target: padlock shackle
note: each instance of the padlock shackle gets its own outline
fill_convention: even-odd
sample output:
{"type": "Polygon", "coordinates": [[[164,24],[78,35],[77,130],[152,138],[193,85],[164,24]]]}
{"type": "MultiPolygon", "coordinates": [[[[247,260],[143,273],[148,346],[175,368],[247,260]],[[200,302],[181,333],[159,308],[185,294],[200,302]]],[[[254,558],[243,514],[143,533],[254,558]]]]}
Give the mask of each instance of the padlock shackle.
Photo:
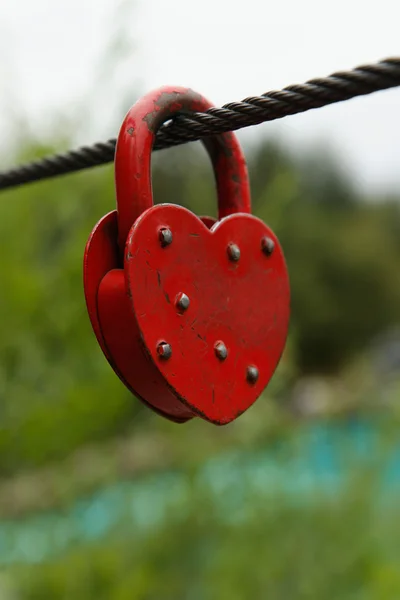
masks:
{"type": "MultiPolygon", "coordinates": [[[[149,93],[140,99],[128,112],[121,127],[117,141],[115,156],[115,176],[118,218],[118,240],[120,252],[124,252],[127,235],[132,225],[142,213],[153,205],[151,173],[151,155],[157,132],[163,123],[177,114],[189,114],[193,112],[204,112],[212,106],[205,98],[188,88],[165,86],[149,93]]],[[[217,187],[218,213],[219,219],[234,213],[251,213],[250,189],[247,168],[244,156],[236,135],[231,132],[209,137],[202,140],[212,162],[217,187]]]]}

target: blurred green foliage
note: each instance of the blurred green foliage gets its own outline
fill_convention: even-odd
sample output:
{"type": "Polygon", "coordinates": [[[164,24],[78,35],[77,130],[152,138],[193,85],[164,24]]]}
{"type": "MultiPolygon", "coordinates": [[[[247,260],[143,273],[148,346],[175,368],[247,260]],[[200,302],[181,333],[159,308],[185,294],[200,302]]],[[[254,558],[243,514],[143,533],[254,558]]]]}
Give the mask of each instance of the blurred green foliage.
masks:
{"type": "MultiPolygon", "coordinates": [[[[132,398],[112,372],[97,345],[87,317],[82,288],[82,255],[87,238],[96,221],[115,206],[112,168],[108,167],[49,181],[3,193],[0,208],[0,236],[2,291],[0,297],[1,330],[0,399],[0,474],[7,474],[64,457],[84,443],[103,440],[150,421],[155,428],[159,421],[132,398]]],[[[292,315],[289,359],[296,374],[337,372],[362,351],[374,336],[400,320],[400,279],[397,274],[400,255],[400,202],[383,198],[365,202],[330,156],[318,151],[296,160],[276,142],[264,142],[248,156],[253,195],[254,212],[272,226],[280,238],[289,266],[292,291],[292,315]]],[[[216,214],[215,192],[211,168],[205,155],[196,145],[155,154],[153,164],[155,202],[179,202],[199,214],[216,214]]],[[[24,158],[41,155],[51,150],[33,145],[24,152],[24,158]]]]}
{"type": "MultiPolygon", "coordinates": [[[[264,397],[234,425],[218,430],[198,420],[180,428],[155,416],[129,395],[110,368],[97,345],[86,313],[82,285],[82,257],[88,235],[99,218],[115,206],[112,167],[107,167],[3,193],[0,208],[1,314],[0,361],[0,477],[11,478],[0,486],[0,511],[19,517],[36,506],[44,510],[72,502],[75,495],[144,470],[186,466],[189,476],[206,458],[232,448],[265,446],[266,440],[283,439],[300,426],[295,416],[277,407],[285,405],[295,381],[313,374],[346,382],[351,393],[350,410],[358,410],[367,397],[370,408],[379,401],[369,361],[359,361],[375,336],[400,322],[400,201],[395,198],[364,199],[330,156],[319,149],[296,159],[277,143],[269,140],[248,153],[254,211],[274,229],[281,241],[289,268],[292,291],[291,333],[285,357],[264,397]]],[[[102,544],[80,547],[57,560],[30,568],[15,566],[0,579],[0,596],[7,600],[180,599],[365,600],[397,600],[400,592],[399,564],[400,554],[398,519],[395,505],[377,512],[376,486],[372,478],[355,479],[343,493],[323,502],[291,504],[278,497],[268,500],[254,493],[245,498],[246,515],[234,522],[225,522],[204,489],[193,484],[184,506],[172,508],[165,524],[139,541],[122,528],[102,544]]],[[[155,154],[153,168],[155,202],[177,202],[200,214],[216,215],[215,190],[210,166],[202,150],[192,146],[155,154]]],[[[345,405],[343,388],[338,384],[331,386],[335,406],[345,405]]],[[[22,158],[32,158],[52,150],[32,144],[22,158]]],[[[398,397],[398,383],[392,395],[398,397]]]]}
{"type": "MultiPolygon", "coordinates": [[[[265,141],[247,152],[255,213],[275,229],[288,262],[292,294],[291,332],[285,355],[267,391],[249,411],[229,427],[216,429],[198,419],[182,427],[160,419],[131,397],[109,367],[96,342],[86,313],[82,285],[82,257],[87,238],[96,222],[115,206],[113,167],[100,168],[1,193],[0,212],[0,514],[3,520],[12,517],[20,528],[29,514],[56,509],[61,516],[74,502],[112,483],[170,469],[183,469],[190,484],[187,496],[179,506],[171,506],[165,523],[144,536],[135,535],[122,521],[112,537],[92,545],[83,545],[51,561],[30,567],[17,565],[0,573],[0,600],[272,600],[397,600],[400,596],[400,532],[397,503],[382,505],[375,480],[381,473],[381,463],[371,460],[371,469],[353,476],[343,492],[305,502],[261,493],[234,472],[236,489],[242,492],[243,509],[231,521],[229,502],[223,514],[194,476],[207,459],[236,449],[253,451],[278,441],[286,453],[295,434],[304,425],[294,411],[287,410],[296,382],[320,375],[330,389],[332,410],[378,410],[386,402],[392,409],[391,429],[381,436],[390,445],[398,430],[399,378],[382,385],[368,356],[368,346],[375,336],[400,323],[400,198],[363,198],[335,158],[320,147],[296,157],[275,141],[265,141]]],[[[74,145],[74,134],[93,122],[93,97],[103,97],[104,84],[115,90],[114,129],[132,100],[132,74],[123,86],[117,76],[123,61],[133,57],[127,34],[132,18],[130,0],[118,4],[113,19],[114,35],[101,58],[93,86],[71,123],[58,116],[49,128],[63,137],[44,145],[28,139],[31,123],[15,123],[14,145],[18,155],[3,157],[5,163],[23,162],[74,145]]],[[[216,215],[215,192],[210,163],[198,144],[154,154],[154,201],[180,203],[198,213],[216,215]]]]}
{"type": "Polygon", "coordinates": [[[378,511],[374,474],[366,472],[356,477],[344,492],[324,500],[318,497],[306,503],[256,493],[253,486],[250,493],[246,493],[246,481],[236,481],[243,491],[240,509],[231,519],[229,503],[222,515],[202,486],[192,484],[189,495],[181,505],[171,507],[165,524],[142,538],[119,532],[117,536],[100,545],[84,546],[59,560],[38,566],[12,569],[9,576],[16,581],[16,599],[23,600],[103,600],[177,600],[240,600],[268,598],[272,600],[397,600],[400,587],[400,572],[398,568],[400,556],[398,509],[391,504],[378,511]]]}

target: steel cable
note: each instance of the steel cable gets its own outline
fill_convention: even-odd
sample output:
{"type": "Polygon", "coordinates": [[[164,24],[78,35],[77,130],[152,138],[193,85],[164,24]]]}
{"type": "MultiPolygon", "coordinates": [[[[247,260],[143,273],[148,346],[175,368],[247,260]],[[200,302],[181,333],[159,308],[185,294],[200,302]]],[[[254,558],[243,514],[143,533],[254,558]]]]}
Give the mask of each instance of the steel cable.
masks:
{"type": "MultiPolygon", "coordinates": [[[[278,119],[353,98],[400,85],[400,57],[386,59],[375,64],[358,67],[351,71],[337,72],[325,78],[315,78],[303,84],[290,85],[279,91],[271,91],[261,95],[246,98],[240,102],[231,102],[219,108],[212,108],[203,113],[194,113],[189,116],[178,116],[162,127],[158,132],[154,149],[158,150],[198,140],[203,137],[234,130],[278,119]]],[[[112,162],[114,158],[116,139],[111,139],[106,142],[81,147],[75,150],[53,155],[0,173],[0,190],[90,168],[112,162]]]]}

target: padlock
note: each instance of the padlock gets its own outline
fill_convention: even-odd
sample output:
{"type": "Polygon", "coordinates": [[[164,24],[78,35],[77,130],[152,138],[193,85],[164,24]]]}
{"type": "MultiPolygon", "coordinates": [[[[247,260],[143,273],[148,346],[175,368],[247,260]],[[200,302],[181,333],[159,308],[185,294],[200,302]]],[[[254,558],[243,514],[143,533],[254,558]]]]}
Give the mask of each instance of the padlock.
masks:
{"type": "Polygon", "coordinates": [[[143,97],[129,111],[122,125],[116,145],[115,168],[117,209],[103,217],[93,230],[86,247],[84,262],[84,284],[87,307],[94,332],[106,358],[128,389],[159,414],[176,422],[184,422],[196,416],[218,425],[231,422],[251,406],[266,387],[274,372],[284,349],[288,330],[290,306],[289,280],[283,252],[275,235],[267,225],[251,214],[250,192],[246,163],[236,136],[231,132],[207,138],[203,141],[213,164],[218,200],[218,221],[206,217],[200,218],[187,209],[175,204],[153,205],[151,178],[151,154],[157,132],[164,122],[179,114],[205,111],[212,105],[189,88],[164,87],[143,97]]]}

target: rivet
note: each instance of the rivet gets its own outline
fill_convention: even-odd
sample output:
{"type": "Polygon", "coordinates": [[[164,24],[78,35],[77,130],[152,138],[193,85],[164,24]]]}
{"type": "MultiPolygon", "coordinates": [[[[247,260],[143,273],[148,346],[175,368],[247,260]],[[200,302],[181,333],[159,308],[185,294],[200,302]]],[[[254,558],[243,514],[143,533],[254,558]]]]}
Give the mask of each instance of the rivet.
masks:
{"type": "Polygon", "coordinates": [[[253,384],[257,382],[259,375],[259,373],[258,368],[252,365],[247,367],[247,372],[246,376],[249,383],[253,384]]]}
{"type": "Polygon", "coordinates": [[[182,311],[186,311],[189,307],[190,303],[190,300],[188,296],[184,293],[179,293],[176,299],[176,305],[178,309],[182,311]]]}
{"type": "Polygon", "coordinates": [[[222,341],[220,341],[215,344],[214,348],[216,356],[221,360],[225,360],[226,359],[228,355],[228,351],[225,345],[222,341]]]}
{"type": "Polygon", "coordinates": [[[269,237],[266,236],[262,238],[261,243],[261,248],[264,254],[268,256],[269,256],[273,253],[275,246],[275,242],[269,237]]]}
{"type": "Polygon", "coordinates": [[[230,245],[229,243],[227,250],[228,256],[230,260],[235,262],[239,261],[240,257],[240,249],[237,244],[232,243],[230,245]]]}
{"type": "Polygon", "coordinates": [[[171,345],[165,342],[162,342],[158,344],[157,348],[157,352],[160,357],[161,358],[166,360],[170,358],[172,355],[172,350],[171,345]]]}
{"type": "Polygon", "coordinates": [[[172,231],[168,228],[161,228],[159,231],[159,238],[162,247],[165,247],[171,244],[173,240],[172,231]]]}

